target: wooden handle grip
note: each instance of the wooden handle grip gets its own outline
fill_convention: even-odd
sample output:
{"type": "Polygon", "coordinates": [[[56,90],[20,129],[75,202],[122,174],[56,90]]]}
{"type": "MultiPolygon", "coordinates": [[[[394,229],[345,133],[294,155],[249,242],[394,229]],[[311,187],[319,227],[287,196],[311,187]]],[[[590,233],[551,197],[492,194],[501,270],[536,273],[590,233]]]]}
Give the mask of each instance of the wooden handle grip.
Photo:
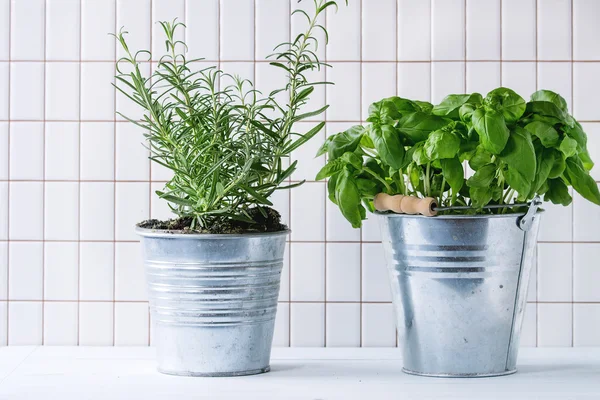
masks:
{"type": "Polygon", "coordinates": [[[413,196],[395,195],[391,196],[384,193],[380,193],[374,197],[374,206],[377,211],[391,211],[396,213],[411,214],[421,214],[425,216],[434,216],[438,213],[432,209],[438,205],[435,199],[430,197],[424,198],[418,198],[413,196]]]}

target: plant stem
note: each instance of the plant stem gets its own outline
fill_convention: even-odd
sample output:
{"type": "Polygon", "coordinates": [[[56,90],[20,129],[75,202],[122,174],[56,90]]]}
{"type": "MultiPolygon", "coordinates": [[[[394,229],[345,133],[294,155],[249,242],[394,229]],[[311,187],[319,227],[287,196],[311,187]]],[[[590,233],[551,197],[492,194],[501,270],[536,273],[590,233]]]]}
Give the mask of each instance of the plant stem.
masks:
{"type": "Polygon", "coordinates": [[[430,196],[430,182],[429,178],[430,172],[430,162],[428,162],[426,168],[426,172],[424,182],[424,186],[426,198],[430,196]]]}
{"type": "Polygon", "coordinates": [[[370,174],[376,179],[379,181],[385,186],[388,193],[389,194],[393,194],[393,191],[390,185],[382,178],[376,173],[369,168],[363,166],[363,171],[364,171],[370,174]]]}

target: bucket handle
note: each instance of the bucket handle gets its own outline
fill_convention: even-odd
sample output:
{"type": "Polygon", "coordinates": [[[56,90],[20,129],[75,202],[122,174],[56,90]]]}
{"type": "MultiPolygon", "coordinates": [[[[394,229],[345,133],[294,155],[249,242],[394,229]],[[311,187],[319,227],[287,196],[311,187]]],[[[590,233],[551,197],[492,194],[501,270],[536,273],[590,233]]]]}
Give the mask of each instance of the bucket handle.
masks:
{"type": "Polygon", "coordinates": [[[536,214],[538,209],[542,204],[542,202],[538,195],[530,202],[527,213],[518,220],[517,224],[520,229],[526,232],[530,230],[532,226],[534,218],[536,214]]]}

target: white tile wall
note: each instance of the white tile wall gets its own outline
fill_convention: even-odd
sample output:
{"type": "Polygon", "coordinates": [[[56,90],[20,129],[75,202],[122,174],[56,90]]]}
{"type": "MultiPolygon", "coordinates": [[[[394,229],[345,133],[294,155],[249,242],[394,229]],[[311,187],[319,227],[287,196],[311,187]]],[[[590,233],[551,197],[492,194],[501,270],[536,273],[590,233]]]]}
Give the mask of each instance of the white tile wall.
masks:
{"type": "MultiPolygon", "coordinates": [[[[149,345],[151,338],[143,274],[134,223],[149,216],[167,218],[169,209],[153,194],[169,177],[169,172],[150,163],[141,144],[143,133],[114,113],[138,111],[113,90],[115,57],[122,54],[108,34],[125,25],[132,48],[162,49],[163,43],[157,20],[177,18],[187,24],[188,57],[207,59],[202,65],[218,64],[228,71],[252,78],[265,93],[281,85],[285,76],[276,74],[264,60],[273,46],[301,29],[298,20],[287,17],[291,9],[311,6],[310,1],[264,0],[5,0],[0,1],[0,344],[149,345]]],[[[437,102],[450,93],[488,90],[503,84],[526,96],[540,87],[560,91],[588,133],[590,153],[600,164],[600,113],[595,96],[600,89],[599,1],[591,0],[350,0],[351,6],[329,11],[322,21],[330,29],[330,45],[318,53],[334,67],[317,75],[337,84],[316,90],[310,106],[332,105],[326,115],[328,135],[363,121],[370,101],[393,95],[437,102]]],[[[396,346],[395,327],[377,220],[371,217],[360,230],[352,230],[334,205],[326,200],[326,185],[313,177],[326,160],[312,157],[326,133],[294,154],[302,163],[292,179],[309,181],[298,190],[278,192],[273,201],[292,230],[283,272],[275,339],[277,346],[396,346]]],[[[597,259],[600,255],[600,209],[576,195],[569,208],[546,204],[538,245],[538,261],[531,280],[522,344],[530,346],[600,346],[600,297],[594,284],[600,277],[597,259]]],[[[598,167],[591,175],[600,181],[598,167]]],[[[298,127],[311,128],[317,120],[298,127]]]]}

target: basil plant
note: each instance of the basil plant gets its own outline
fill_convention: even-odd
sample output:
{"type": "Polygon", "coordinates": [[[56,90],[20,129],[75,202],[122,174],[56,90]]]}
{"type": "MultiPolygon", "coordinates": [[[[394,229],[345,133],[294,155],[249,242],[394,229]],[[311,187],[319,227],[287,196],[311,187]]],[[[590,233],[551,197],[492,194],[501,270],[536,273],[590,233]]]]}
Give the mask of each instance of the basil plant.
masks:
{"type": "Polygon", "coordinates": [[[373,199],[378,193],[399,194],[421,197],[435,197],[440,206],[469,206],[473,209],[461,213],[508,213],[516,211],[509,207],[482,209],[487,205],[497,205],[526,202],[539,195],[556,204],[569,205],[572,200],[568,187],[571,186],[587,200],[600,205],[599,187],[589,173],[593,166],[587,148],[587,137],[581,125],[569,114],[565,100],[558,94],[545,90],[536,91],[527,102],[511,89],[501,87],[491,91],[484,97],[478,93],[449,95],[438,105],[396,97],[386,98],[371,105],[366,126],[359,125],[329,137],[319,151],[317,155],[328,154],[328,162],[317,175],[316,180],[328,179],[328,191],[330,200],[338,205],[345,218],[357,229],[366,217],[366,210],[374,212],[373,199]],[[473,172],[466,175],[467,168],[473,172]]]}

